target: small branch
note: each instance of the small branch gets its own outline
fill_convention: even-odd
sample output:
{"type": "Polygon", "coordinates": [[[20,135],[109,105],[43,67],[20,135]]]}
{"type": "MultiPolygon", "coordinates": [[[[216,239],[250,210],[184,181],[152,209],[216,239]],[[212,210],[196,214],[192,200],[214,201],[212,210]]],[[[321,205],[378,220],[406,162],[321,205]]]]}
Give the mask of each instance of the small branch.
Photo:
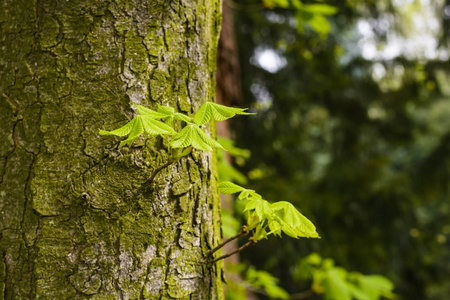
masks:
{"type": "Polygon", "coordinates": [[[236,250],[228,254],[226,254],[215,259],[211,261],[212,264],[215,263],[220,260],[224,259],[233,255],[241,251],[249,246],[254,244],[255,243],[251,240],[248,241],[248,242],[236,250]]]}
{"type": "Polygon", "coordinates": [[[241,231],[234,236],[224,241],[214,248],[207,253],[207,257],[211,256],[212,254],[224,246],[228,243],[240,237],[240,236],[248,234],[248,232],[244,231],[244,227],[242,227],[241,231]]]}
{"type": "Polygon", "coordinates": [[[163,169],[169,166],[175,162],[176,161],[170,160],[164,164],[156,168],[151,175],[148,180],[150,184],[153,180],[154,180],[155,176],[163,169]]]}

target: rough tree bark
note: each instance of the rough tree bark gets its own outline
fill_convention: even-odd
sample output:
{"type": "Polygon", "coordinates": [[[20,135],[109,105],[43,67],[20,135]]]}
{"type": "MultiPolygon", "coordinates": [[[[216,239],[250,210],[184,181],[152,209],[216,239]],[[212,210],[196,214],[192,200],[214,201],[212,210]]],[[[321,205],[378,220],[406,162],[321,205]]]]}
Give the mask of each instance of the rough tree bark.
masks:
{"type": "Polygon", "coordinates": [[[162,171],[151,185],[146,181],[152,170],[166,161],[168,156],[167,144],[159,137],[142,139],[131,148],[117,149],[118,138],[98,136],[98,129],[111,130],[129,121],[135,113],[132,102],[156,108],[157,104],[174,106],[181,112],[192,113],[203,101],[214,101],[216,52],[217,40],[220,27],[220,0],[185,0],[177,1],[155,0],[116,0],[102,1],[80,0],[2,0],[0,6],[0,234],[0,298],[15,299],[222,299],[222,266],[208,266],[204,261],[208,250],[220,242],[220,206],[216,186],[216,172],[213,154],[194,151],[190,156],[162,171]]]}

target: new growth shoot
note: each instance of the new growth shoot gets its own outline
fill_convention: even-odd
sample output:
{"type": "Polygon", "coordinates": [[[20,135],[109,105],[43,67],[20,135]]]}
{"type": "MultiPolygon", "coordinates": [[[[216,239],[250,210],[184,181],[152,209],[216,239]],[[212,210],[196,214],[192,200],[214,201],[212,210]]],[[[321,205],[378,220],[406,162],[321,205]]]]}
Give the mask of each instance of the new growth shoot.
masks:
{"type": "MultiPolygon", "coordinates": [[[[224,121],[236,115],[250,115],[244,109],[229,107],[209,102],[205,102],[192,117],[178,112],[173,107],[161,106],[155,111],[135,103],[138,113],[132,120],[122,127],[112,131],[99,130],[101,135],[115,135],[121,137],[129,136],[119,144],[119,149],[125,145],[131,146],[143,133],[151,135],[159,135],[168,140],[171,148],[171,155],[167,162],[154,169],[148,180],[152,182],[157,174],[162,170],[191,153],[193,149],[211,151],[215,148],[223,148],[221,144],[207,134],[201,127],[211,121],[224,121]],[[175,131],[174,125],[175,121],[181,122],[183,126],[179,132],[175,131]]],[[[211,264],[241,251],[245,248],[271,235],[281,236],[282,232],[294,238],[306,237],[311,238],[320,238],[314,225],[291,204],[285,201],[270,203],[253,190],[246,189],[226,180],[219,185],[219,191],[227,195],[239,193],[238,199],[246,202],[244,212],[247,218],[247,222],[238,234],[223,242],[208,252],[207,258],[211,264]],[[252,233],[247,243],[231,253],[213,259],[214,253],[228,243],[239,237],[252,233]]]]}

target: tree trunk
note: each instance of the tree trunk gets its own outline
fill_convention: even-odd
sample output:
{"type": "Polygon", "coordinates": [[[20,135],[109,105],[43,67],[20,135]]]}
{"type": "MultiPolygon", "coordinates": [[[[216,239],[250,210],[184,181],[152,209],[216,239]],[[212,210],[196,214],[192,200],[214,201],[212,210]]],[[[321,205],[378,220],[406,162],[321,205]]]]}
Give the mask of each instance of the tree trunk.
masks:
{"type": "Polygon", "coordinates": [[[119,138],[98,136],[98,129],[112,130],[128,122],[135,113],[131,104],[136,103],[155,109],[158,104],[171,106],[182,112],[192,113],[205,101],[214,101],[216,49],[220,23],[220,1],[173,0],[96,1],[3,0],[0,6],[0,179],[0,296],[9,299],[222,299],[222,267],[205,264],[206,252],[220,242],[220,206],[216,186],[216,167],[214,154],[197,151],[159,173],[151,185],[147,181],[152,169],[166,162],[169,154],[166,142],[159,137],[143,138],[130,148],[117,149],[119,138]]]}

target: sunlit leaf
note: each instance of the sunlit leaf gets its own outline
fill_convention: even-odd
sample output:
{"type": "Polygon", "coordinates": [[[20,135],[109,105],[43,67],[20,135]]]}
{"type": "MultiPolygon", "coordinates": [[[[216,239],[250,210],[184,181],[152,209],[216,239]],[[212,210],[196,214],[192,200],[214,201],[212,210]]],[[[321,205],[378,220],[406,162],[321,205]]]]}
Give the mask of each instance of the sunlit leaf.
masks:
{"type": "Polygon", "coordinates": [[[275,235],[281,236],[281,225],[278,221],[274,220],[273,220],[269,222],[268,221],[268,226],[271,232],[275,235]]]}
{"type": "Polygon", "coordinates": [[[195,114],[193,119],[196,124],[201,125],[205,124],[210,121],[212,114],[212,110],[210,109],[209,102],[207,102],[203,104],[195,114]]]}
{"type": "Polygon", "coordinates": [[[351,295],[346,283],[345,278],[346,271],[340,268],[333,268],[332,270],[328,271],[327,276],[324,283],[325,291],[325,296],[324,294],[326,300],[351,300],[351,295]]]}
{"type": "Polygon", "coordinates": [[[253,114],[245,112],[246,109],[244,109],[229,107],[210,102],[204,102],[194,116],[193,120],[196,124],[201,125],[205,124],[212,119],[216,121],[223,121],[232,117],[237,114],[242,115],[246,115],[253,114]]]}
{"type": "Polygon", "coordinates": [[[150,117],[146,115],[142,115],[141,118],[144,129],[145,132],[151,135],[166,134],[174,134],[176,133],[173,128],[162,122],[155,120],[150,117]]]}
{"type": "Polygon", "coordinates": [[[128,135],[131,131],[133,127],[134,127],[136,122],[136,118],[133,118],[132,121],[128,122],[127,124],[120,128],[112,131],[108,131],[100,130],[99,133],[101,135],[114,135],[122,137],[128,135]]]}
{"type": "Polygon", "coordinates": [[[160,113],[168,115],[171,115],[175,113],[175,109],[169,106],[160,106],[162,105],[158,106],[158,110],[156,110],[160,113]]]}
{"type": "Polygon", "coordinates": [[[250,194],[250,190],[245,189],[245,190],[240,193],[238,197],[239,200],[243,200],[248,198],[250,194]]]}
{"type": "Polygon", "coordinates": [[[163,113],[154,111],[145,107],[140,105],[134,104],[137,108],[139,115],[146,116],[153,119],[159,119],[168,117],[170,114],[163,113]]]}
{"type": "Polygon", "coordinates": [[[361,291],[368,296],[370,300],[377,300],[381,296],[391,299],[395,296],[392,292],[394,287],[393,283],[385,277],[378,275],[360,275],[358,279],[359,286],[361,291]]]}
{"type": "Polygon", "coordinates": [[[210,137],[201,129],[195,124],[190,124],[185,127],[178,133],[174,136],[170,144],[174,148],[178,148],[183,147],[192,146],[197,149],[201,150],[212,151],[212,148],[223,148],[219,143],[210,137]]]}
{"type": "Polygon", "coordinates": [[[196,131],[194,126],[193,128],[193,131],[192,146],[197,149],[202,150],[211,151],[213,150],[211,146],[205,141],[197,130],[196,131]]]}
{"type": "Polygon", "coordinates": [[[285,201],[281,201],[272,204],[271,207],[276,213],[277,211],[280,218],[283,222],[282,225],[283,225],[282,229],[285,233],[289,235],[297,238],[299,237],[318,238],[319,236],[313,223],[299,212],[291,203],[285,201]]]}
{"type": "Polygon", "coordinates": [[[193,137],[193,132],[191,126],[186,126],[179,132],[175,135],[170,143],[171,147],[176,148],[180,148],[190,146],[192,143],[193,137]]]}
{"type": "Polygon", "coordinates": [[[189,123],[190,122],[192,122],[192,118],[184,114],[176,112],[174,108],[166,106],[159,106],[158,109],[158,113],[164,114],[167,118],[166,121],[165,119],[166,124],[172,124],[174,120],[175,119],[189,123]]]}
{"type": "Polygon", "coordinates": [[[249,267],[245,275],[245,280],[250,283],[253,288],[258,289],[260,288],[264,289],[268,296],[272,299],[291,299],[288,293],[278,285],[279,280],[269,273],[265,271],[256,270],[254,267],[249,267]]]}
{"type": "Polygon", "coordinates": [[[143,125],[140,116],[136,116],[130,123],[133,122],[133,126],[130,132],[129,133],[128,138],[120,143],[119,148],[123,147],[125,145],[131,146],[131,145],[144,131],[143,125]]]}
{"type": "Polygon", "coordinates": [[[223,194],[228,195],[240,192],[245,190],[246,189],[238,185],[228,181],[224,181],[219,184],[219,191],[223,194]]]}
{"type": "Polygon", "coordinates": [[[218,142],[210,137],[200,128],[198,126],[192,125],[192,127],[196,134],[197,138],[208,145],[212,147],[219,148],[225,150],[218,142]]]}
{"type": "Polygon", "coordinates": [[[173,116],[175,119],[180,120],[186,122],[192,122],[193,120],[192,118],[184,114],[180,113],[174,113],[173,116]]]}
{"type": "Polygon", "coordinates": [[[173,125],[175,118],[171,116],[172,117],[167,117],[164,121],[164,123],[170,126],[174,126],[173,125]]]}

